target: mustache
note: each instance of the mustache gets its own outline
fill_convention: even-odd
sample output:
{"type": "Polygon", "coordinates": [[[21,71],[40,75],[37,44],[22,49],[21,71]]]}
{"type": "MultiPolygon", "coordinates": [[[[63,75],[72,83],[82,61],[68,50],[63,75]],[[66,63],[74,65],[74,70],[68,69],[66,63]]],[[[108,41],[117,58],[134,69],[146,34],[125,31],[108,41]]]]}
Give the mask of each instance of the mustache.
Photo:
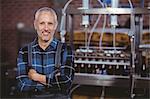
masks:
{"type": "Polygon", "coordinates": [[[50,31],[48,30],[43,30],[42,33],[45,32],[50,33],[50,31]]]}

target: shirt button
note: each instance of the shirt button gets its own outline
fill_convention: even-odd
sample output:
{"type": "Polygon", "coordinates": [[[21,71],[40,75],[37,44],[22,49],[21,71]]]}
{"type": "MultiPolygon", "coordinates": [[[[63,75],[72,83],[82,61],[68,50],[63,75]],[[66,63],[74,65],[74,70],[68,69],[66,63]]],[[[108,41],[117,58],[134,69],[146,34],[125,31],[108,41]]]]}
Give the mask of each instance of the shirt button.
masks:
{"type": "Polygon", "coordinates": [[[37,92],[39,90],[35,88],[34,91],[37,92]]]}

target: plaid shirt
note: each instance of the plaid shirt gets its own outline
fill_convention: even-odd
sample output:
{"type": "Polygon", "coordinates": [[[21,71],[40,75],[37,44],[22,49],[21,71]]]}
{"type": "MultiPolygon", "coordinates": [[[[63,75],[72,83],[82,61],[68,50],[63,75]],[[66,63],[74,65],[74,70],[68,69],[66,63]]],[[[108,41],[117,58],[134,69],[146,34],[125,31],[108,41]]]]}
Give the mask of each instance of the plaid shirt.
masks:
{"type": "Polygon", "coordinates": [[[36,70],[37,72],[41,74],[46,75],[46,85],[44,85],[38,82],[32,80],[28,78],[28,47],[26,46],[20,49],[19,54],[17,60],[17,75],[16,79],[18,80],[18,87],[20,91],[29,91],[37,89],[37,90],[41,91],[47,89],[54,90],[65,90],[70,88],[74,76],[73,61],[73,57],[72,52],[68,50],[66,45],[64,43],[61,52],[61,65],[60,69],[56,69],[55,66],[55,55],[57,47],[58,42],[60,42],[56,39],[53,39],[53,40],[50,44],[46,49],[46,50],[41,49],[37,41],[37,39],[36,39],[31,43],[32,47],[32,68],[36,70]],[[60,72],[60,75],[54,75],[59,72],[60,72]]]}

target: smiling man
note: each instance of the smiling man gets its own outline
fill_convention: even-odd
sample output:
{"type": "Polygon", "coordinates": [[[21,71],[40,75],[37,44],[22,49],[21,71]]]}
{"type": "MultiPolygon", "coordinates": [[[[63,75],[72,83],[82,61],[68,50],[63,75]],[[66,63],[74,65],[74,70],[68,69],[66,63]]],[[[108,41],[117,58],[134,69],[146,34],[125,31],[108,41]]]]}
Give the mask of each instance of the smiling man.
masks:
{"type": "Polygon", "coordinates": [[[35,29],[37,32],[37,38],[27,46],[24,47],[19,50],[19,54],[17,60],[17,75],[16,79],[18,80],[18,89],[20,93],[28,93],[26,97],[33,98],[38,98],[42,99],[46,98],[53,99],[70,99],[69,92],[73,79],[74,75],[73,62],[73,58],[72,51],[68,49],[66,44],[61,42],[55,38],[54,39],[54,34],[58,24],[56,12],[52,9],[47,7],[43,7],[38,10],[35,14],[34,25],[35,29]]]}

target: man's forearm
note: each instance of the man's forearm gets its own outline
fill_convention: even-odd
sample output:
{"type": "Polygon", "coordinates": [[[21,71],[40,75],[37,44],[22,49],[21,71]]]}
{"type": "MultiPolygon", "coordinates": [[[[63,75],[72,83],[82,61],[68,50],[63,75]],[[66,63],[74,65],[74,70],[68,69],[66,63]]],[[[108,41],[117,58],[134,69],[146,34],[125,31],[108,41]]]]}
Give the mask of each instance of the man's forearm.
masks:
{"type": "Polygon", "coordinates": [[[37,81],[41,83],[46,85],[46,76],[38,73],[33,69],[30,69],[28,74],[29,78],[35,81],[37,81]]]}
{"type": "Polygon", "coordinates": [[[37,81],[45,85],[46,85],[46,76],[41,74],[38,74],[37,72],[36,81],[37,81]]]}

